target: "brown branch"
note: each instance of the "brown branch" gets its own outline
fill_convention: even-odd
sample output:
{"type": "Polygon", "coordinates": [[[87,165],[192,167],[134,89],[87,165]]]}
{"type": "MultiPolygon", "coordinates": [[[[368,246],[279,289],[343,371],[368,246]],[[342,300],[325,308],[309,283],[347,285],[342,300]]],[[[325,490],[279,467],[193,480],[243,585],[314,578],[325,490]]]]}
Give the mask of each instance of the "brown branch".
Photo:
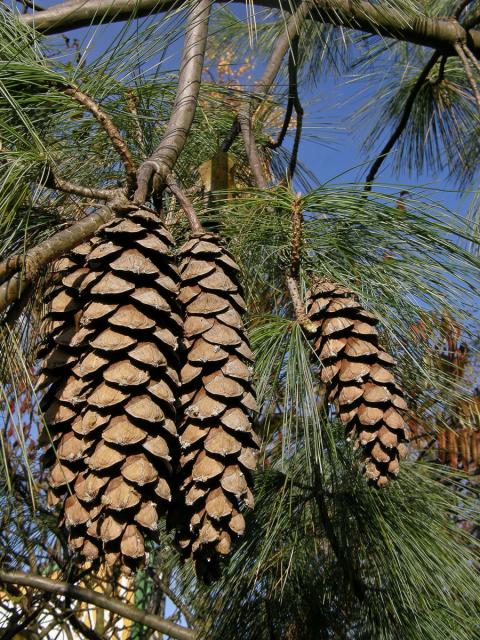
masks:
{"type": "Polygon", "coordinates": [[[0,581],[7,584],[15,584],[37,589],[53,594],[67,596],[79,601],[87,603],[119,615],[129,620],[137,622],[177,640],[194,640],[195,635],[191,630],[163,619],[155,615],[147,613],[133,606],[86,588],[60,581],[50,579],[42,576],[17,572],[7,572],[0,570],[0,581]]]}
{"type": "Polygon", "coordinates": [[[195,233],[201,233],[203,229],[192,204],[187,196],[182,190],[171,174],[166,177],[166,184],[168,188],[175,197],[186,215],[192,232],[195,233]]]}
{"type": "Polygon", "coordinates": [[[303,218],[301,200],[301,193],[297,193],[292,204],[291,221],[291,246],[290,265],[289,276],[297,280],[299,276],[302,247],[303,225],[303,218]]]}
{"type": "Polygon", "coordinates": [[[264,175],[261,160],[251,127],[251,118],[249,112],[249,104],[246,105],[242,105],[238,111],[237,118],[244,142],[246,152],[249,164],[251,170],[257,187],[264,190],[267,186],[267,182],[264,175]]]}
{"type": "Polygon", "coordinates": [[[479,72],[480,72],[480,64],[479,60],[475,57],[467,45],[464,45],[463,48],[465,53],[470,60],[479,72]]]}
{"type": "Polygon", "coordinates": [[[123,164],[127,175],[127,182],[129,189],[133,190],[136,183],[136,167],[129,149],[122,137],[118,129],[111,119],[100,106],[96,101],[76,87],[63,87],[62,92],[71,97],[91,112],[109,137],[123,164]]]}
{"type": "Polygon", "coordinates": [[[182,613],[188,625],[194,630],[195,624],[195,618],[193,614],[177,595],[170,587],[168,584],[152,572],[152,577],[154,581],[158,586],[163,593],[170,599],[178,611],[182,613]]]}
{"type": "Polygon", "coordinates": [[[138,98],[132,89],[127,89],[126,94],[126,102],[128,111],[133,115],[134,132],[135,138],[139,149],[145,149],[145,141],[142,129],[140,123],[138,113],[138,98]]]}
{"type": "Polygon", "coordinates": [[[302,132],[304,111],[298,94],[298,80],[297,76],[298,52],[299,35],[292,40],[292,54],[289,58],[289,83],[291,86],[293,97],[293,106],[296,113],[297,119],[294,142],[293,145],[288,170],[288,179],[291,183],[296,169],[298,153],[301,139],[302,132]]]}
{"type": "Polygon", "coordinates": [[[475,80],[473,75],[471,66],[467,56],[465,52],[465,45],[458,43],[454,46],[463,65],[465,74],[472,89],[473,95],[475,99],[479,113],[480,111],[480,92],[477,84],[475,80]]]}
{"type": "Polygon", "coordinates": [[[45,185],[49,188],[61,191],[70,194],[96,200],[102,200],[109,201],[118,197],[120,191],[117,189],[101,189],[79,185],[63,179],[51,172],[45,185]]]}
{"type": "Polygon", "coordinates": [[[16,1],[20,2],[23,6],[28,7],[37,11],[44,11],[45,9],[44,7],[31,0],[18,0],[16,1]]]}
{"type": "MultiPolygon", "coordinates": [[[[418,15],[406,17],[405,12],[392,6],[386,7],[384,3],[376,4],[363,0],[314,0],[311,19],[318,22],[352,29],[438,49],[444,54],[455,55],[453,44],[459,40],[459,30],[465,32],[456,21],[452,21],[439,17],[429,17],[418,15]]],[[[177,0],[97,0],[83,0],[77,4],[59,3],[38,14],[29,14],[22,17],[25,22],[43,33],[59,33],[80,27],[119,21],[167,11],[178,6],[177,0]]],[[[291,11],[291,0],[255,0],[256,5],[276,9],[280,7],[287,12],[291,11]]],[[[480,51],[480,31],[470,31],[468,37],[474,52],[480,51]]],[[[470,29],[472,23],[465,21],[465,29],[470,29]]]]}
{"type": "MultiPolygon", "coordinates": [[[[281,67],[283,59],[290,48],[291,41],[299,34],[301,26],[305,20],[310,14],[313,5],[311,0],[304,0],[299,6],[297,10],[288,18],[285,28],[281,35],[277,40],[273,51],[268,61],[264,72],[262,76],[254,85],[254,92],[255,96],[252,99],[252,105],[260,103],[268,94],[281,67]]],[[[238,117],[233,123],[230,131],[220,146],[221,150],[227,152],[240,132],[238,117]]]]}
{"type": "Polygon", "coordinates": [[[276,149],[282,145],[289,128],[294,107],[295,96],[297,89],[297,67],[298,45],[298,35],[293,37],[288,59],[288,71],[289,81],[288,100],[284,120],[276,142],[269,142],[265,145],[269,148],[276,149]]]}
{"type": "Polygon", "coordinates": [[[431,57],[415,83],[406,101],[401,119],[391,136],[372,165],[366,178],[366,182],[365,191],[369,192],[372,188],[372,184],[380,168],[395,144],[401,136],[407,125],[416,99],[430,72],[433,68],[440,57],[440,54],[437,50],[431,57]]]}
{"type": "Polygon", "coordinates": [[[452,12],[452,17],[458,20],[463,12],[472,1],[473,0],[458,0],[452,12]]]}
{"type": "Polygon", "coordinates": [[[297,193],[292,203],[291,222],[291,246],[290,265],[286,280],[295,315],[298,322],[306,332],[311,333],[315,331],[316,327],[309,319],[306,313],[304,304],[301,297],[298,286],[298,280],[300,271],[303,225],[303,218],[301,200],[301,194],[297,193]]]}
{"type": "Polygon", "coordinates": [[[171,172],[178,157],[184,146],[192,124],[196,109],[201,80],[205,52],[207,40],[210,11],[212,0],[198,0],[188,12],[183,50],[180,66],[176,96],[168,124],[160,143],[153,153],[139,168],[137,172],[137,189],[135,193],[135,202],[140,205],[144,203],[150,194],[153,176],[157,174],[159,181],[163,183],[167,175],[171,172]]]}
{"type": "MultiPolygon", "coordinates": [[[[7,258],[6,263],[16,259],[23,268],[0,286],[0,312],[4,311],[8,305],[19,298],[25,289],[36,277],[47,264],[61,255],[87,239],[103,224],[112,218],[115,210],[132,207],[131,203],[126,202],[122,200],[118,200],[107,206],[102,207],[98,212],[91,214],[52,236],[26,252],[24,256],[7,258]]],[[[4,269],[0,263],[0,273],[4,269]]]]}

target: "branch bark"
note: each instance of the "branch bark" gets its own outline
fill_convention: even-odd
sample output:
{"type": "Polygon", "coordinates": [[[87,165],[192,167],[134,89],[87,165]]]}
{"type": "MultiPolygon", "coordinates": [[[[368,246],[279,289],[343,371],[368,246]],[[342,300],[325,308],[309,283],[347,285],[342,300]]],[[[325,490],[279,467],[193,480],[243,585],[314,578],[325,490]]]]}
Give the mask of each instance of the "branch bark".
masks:
{"type": "Polygon", "coordinates": [[[176,640],[195,640],[195,634],[190,630],[151,614],[145,612],[133,606],[89,589],[37,575],[18,572],[6,572],[0,570],[0,582],[11,584],[21,585],[54,594],[68,596],[76,600],[87,603],[111,612],[160,632],[176,640]]]}
{"type": "Polygon", "coordinates": [[[153,153],[139,168],[137,172],[137,188],[134,199],[137,204],[143,204],[149,196],[153,177],[156,173],[161,183],[165,183],[165,178],[172,170],[174,165],[184,146],[194,118],[201,81],[207,39],[211,0],[198,0],[189,13],[187,20],[185,36],[176,95],[170,118],[165,132],[160,143],[153,153]]]}
{"type": "MultiPolygon", "coordinates": [[[[57,233],[26,252],[24,256],[19,258],[19,262],[23,268],[0,286],[0,312],[4,311],[12,302],[18,299],[26,288],[49,262],[57,258],[65,252],[73,248],[88,238],[102,225],[114,216],[114,205],[102,207],[98,212],[89,215],[67,228],[57,233]]],[[[11,257],[6,260],[11,263],[15,259],[11,257]]],[[[0,263],[0,273],[3,267],[0,263]]]]}
{"type": "Polygon", "coordinates": [[[119,194],[119,189],[101,189],[79,185],[63,179],[51,172],[49,181],[45,184],[49,188],[64,192],[65,193],[96,200],[102,200],[109,201],[115,199],[119,194]]]}
{"type": "Polygon", "coordinates": [[[259,153],[252,130],[251,123],[251,117],[249,111],[249,104],[240,107],[237,117],[240,129],[243,139],[249,164],[251,170],[257,187],[264,190],[267,186],[267,182],[265,178],[259,153]]]}
{"type": "Polygon", "coordinates": [[[172,175],[166,176],[166,183],[168,188],[175,197],[183,210],[188,220],[192,233],[201,233],[203,229],[192,204],[186,194],[182,190],[172,175]]]}
{"type": "MultiPolygon", "coordinates": [[[[392,38],[437,49],[448,55],[455,55],[454,43],[468,35],[456,21],[440,18],[433,18],[422,16],[406,16],[404,12],[391,6],[376,4],[362,0],[314,0],[311,18],[316,21],[392,38]]],[[[99,0],[83,0],[75,5],[68,3],[62,3],[49,8],[42,12],[21,16],[24,21],[43,33],[59,33],[75,28],[108,22],[122,21],[134,16],[138,17],[166,11],[179,5],[175,0],[99,0]]],[[[256,5],[277,9],[280,5],[287,12],[291,12],[292,6],[290,0],[255,0],[256,5]]],[[[480,30],[471,30],[467,37],[469,46],[477,55],[480,51],[480,30]]],[[[465,29],[469,29],[471,22],[465,21],[465,29]]]]}

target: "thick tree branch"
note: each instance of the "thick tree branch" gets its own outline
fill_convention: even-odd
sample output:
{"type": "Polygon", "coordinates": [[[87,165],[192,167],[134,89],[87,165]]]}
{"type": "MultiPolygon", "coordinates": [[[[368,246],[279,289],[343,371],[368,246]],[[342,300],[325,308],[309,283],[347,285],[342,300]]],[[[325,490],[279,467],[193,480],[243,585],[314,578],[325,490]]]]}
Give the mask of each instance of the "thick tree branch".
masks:
{"type": "Polygon", "coordinates": [[[130,620],[137,622],[177,640],[194,640],[195,636],[192,631],[157,616],[145,612],[133,606],[91,590],[64,582],[50,579],[42,576],[17,572],[7,572],[0,570],[0,582],[19,585],[37,589],[53,594],[67,596],[79,601],[84,602],[109,611],[130,620]]]}
{"type": "MultiPolygon", "coordinates": [[[[0,312],[4,311],[9,304],[18,299],[26,288],[36,277],[47,264],[87,239],[102,225],[114,216],[114,209],[122,206],[119,201],[111,206],[105,206],[97,212],[89,215],[79,221],[42,242],[28,251],[20,258],[11,257],[5,261],[10,264],[15,263],[20,270],[0,286],[0,312]]],[[[0,273],[4,268],[0,263],[0,273]]]]}
{"type": "MultiPolygon", "coordinates": [[[[449,55],[455,55],[454,45],[462,36],[458,33],[464,31],[456,21],[440,18],[431,18],[419,15],[415,16],[407,16],[400,10],[382,3],[376,4],[362,0],[314,0],[311,18],[319,22],[353,29],[367,33],[384,36],[433,48],[449,55]]],[[[75,4],[64,3],[56,5],[36,14],[29,14],[21,17],[27,24],[34,25],[39,32],[59,33],[82,26],[107,22],[123,21],[134,16],[143,16],[158,12],[163,12],[179,5],[174,0],[99,0],[84,0],[75,4]]],[[[282,6],[285,11],[290,12],[293,6],[289,0],[256,0],[255,4],[271,8],[282,6]]],[[[468,34],[469,47],[477,54],[480,50],[480,32],[475,30],[468,34]]],[[[471,21],[465,21],[465,29],[471,28],[471,21]]]]}
{"type": "Polygon", "coordinates": [[[194,118],[201,81],[207,39],[211,0],[198,0],[190,10],[188,16],[176,95],[168,125],[160,143],[151,156],[139,168],[137,172],[137,189],[135,193],[135,202],[141,205],[145,202],[150,193],[153,176],[157,174],[160,182],[164,182],[167,175],[171,172],[176,161],[184,146],[194,118]]]}
{"type": "Polygon", "coordinates": [[[412,89],[405,103],[403,114],[397,126],[391,136],[374,162],[366,178],[366,182],[365,191],[371,191],[373,182],[380,168],[393,147],[400,137],[405,129],[408,123],[416,98],[428,76],[431,71],[440,57],[440,52],[435,52],[427,63],[412,89]]]}
{"type": "Polygon", "coordinates": [[[127,176],[127,182],[129,189],[133,190],[136,184],[136,167],[128,147],[122,137],[117,127],[96,101],[79,89],[71,87],[62,88],[62,92],[71,97],[91,112],[91,114],[95,117],[110,139],[124,166],[127,176]]]}

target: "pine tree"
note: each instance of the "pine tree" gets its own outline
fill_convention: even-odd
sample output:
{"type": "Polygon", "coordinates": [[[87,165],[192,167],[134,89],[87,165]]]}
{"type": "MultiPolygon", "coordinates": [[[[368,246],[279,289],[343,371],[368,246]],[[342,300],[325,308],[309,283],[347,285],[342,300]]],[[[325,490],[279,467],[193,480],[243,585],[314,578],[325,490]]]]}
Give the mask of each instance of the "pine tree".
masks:
{"type": "Polygon", "coordinates": [[[347,638],[470,640],[478,634],[478,316],[479,262],[477,213],[480,34],[476,2],[336,1],[231,8],[207,0],[179,3],[124,0],[45,6],[12,0],[0,6],[0,422],[0,626],[7,636],[62,633],[67,637],[163,637],[249,640],[347,638]],[[363,143],[361,165],[346,177],[329,165],[333,153],[344,170],[353,168],[356,141],[363,143]],[[343,136],[347,122],[356,135],[343,136]]]}

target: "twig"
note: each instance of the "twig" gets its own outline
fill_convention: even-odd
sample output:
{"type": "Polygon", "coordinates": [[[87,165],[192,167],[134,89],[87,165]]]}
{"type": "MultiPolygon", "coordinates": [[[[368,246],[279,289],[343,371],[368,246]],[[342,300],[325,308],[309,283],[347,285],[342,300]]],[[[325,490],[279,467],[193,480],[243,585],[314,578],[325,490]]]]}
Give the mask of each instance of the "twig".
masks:
{"type": "Polygon", "coordinates": [[[374,162],[366,178],[365,192],[371,191],[373,182],[380,168],[393,147],[404,131],[408,123],[410,115],[412,111],[415,100],[430,72],[438,60],[441,55],[437,50],[431,57],[418,78],[409,95],[406,101],[401,119],[393,133],[374,162]]]}
{"type": "Polygon", "coordinates": [[[286,280],[296,319],[305,331],[312,333],[316,330],[316,326],[309,319],[306,313],[304,304],[301,297],[298,286],[298,280],[300,269],[301,251],[302,245],[303,217],[301,203],[301,194],[297,193],[292,204],[291,223],[291,247],[290,264],[286,280]]]}
{"type": "Polygon", "coordinates": [[[142,129],[140,125],[138,111],[138,98],[132,89],[127,89],[126,94],[126,102],[128,111],[132,114],[133,118],[134,129],[135,137],[139,149],[145,149],[145,141],[142,129]]]}
{"type": "Polygon", "coordinates": [[[59,177],[52,172],[50,172],[49,177],[45,185],[47,187],[67,193],[97,200],[102,200],[109,201],[115,199],[119,194],[119,189],[101,189],[75,184],[59,177]]]}
{"type": "Polygon", "coordinates": [[[179,611],[183,614],[188,625],[193,629],[195,628],[195,618],[192,612],[188,608],[175,593],[166,582],[161,579],[152,571],[152,577],[154,581],[165,595],[169,598],[177,609],[179,611]]]}
{"type": "Polygon", "coordinates": [[[166,184],[168,188],[177,200],[185,213],[189,223],[192,233],[202,233],[203,228],[198,218],[194,208],[188,197],[186,195],[182,190],[171,174],[166,177],[166,184]]]}
{"type": "Polygon", "coordinates": [[[433,84],[437,85],[441,83],[444,79],[445,75],[445,71],[446,63],[448,59],[448,56],[444,55],[441,58],[439,66],[438,73],[436,78],[433,82],[433,84]]]}
{"type": "Polygon", "coordinates": [[[466,7],[473,1],[471,0],[458,0],[452,12],[452,17],[458,20],[466,7]]]}
{"type": "Polygon", "coordinates": [[[194,640],[195,636],[191,630],[163,619],[155,615],[147,613],[133,606],[83,587],[33,574],[28,574],[20,572],[7,572],[0,570],[0,581],[4,583],[20,585],[38,589],[52,594],[68,596],[73,599],[93,605],[119,615],[125,618],[144,625],[150,628],[161,632],[177,640],[194,640]]]}
{"type": "Polygon", "coordinates": [[[45,7],[41,6],[34,1],[30,0],[16,0],[19,2],[25,7],[28,7],[37,11],[45,11],[45,7]]]}
{"type": "Polygon", "coordinates": [[[130,190],[133,190],[136,184],[136,167],[129,149],[122,137],[118,129],[111,119],[103,110],[98,103],[89,96],[76,87],[63,87],[63,92],[74,99],[92,113],[111,140],[113,146],[122,160],[127,176],[127,183],[130,190]]]}
{"type": "Polygon", "coordinates": [[[294,42],[299,40],[297,35],[292,41],[292,47],[290,48],[288,61],[289,83],[288,100],[283,123],[276,142],[267,142],[266,147],[273,149],[277,149],[282,145],[289,128],[294,106],[294,98],[296,89],[295,85],[297,80],[296,71],[296,56],[293,55],[293,50],[294,42]]]}
{"type": "Polygon", "coordinates": [[[297,280],[299,276],[302,247],[303,237],[303,217],[301,203],[301,193],[298,192],[292,204],[291,221],[291,248],[290,263],[289,276],[297,280]]]}
{"type": "Polygon", "coordinates": [[[251,120],[249,112],[249,104],[240,106],[237,116],[237,119],[240,127],[250,168],[252,172],[257,187],[264,189],[266,188],[267,184],[263,171],[261,159],[255,141],[251,126],[251,120]]]}
{"type": "Polygon", "coordinates": [[[455,44],[455,49],[463,65],[466,76],[472,89],[473,94],[479,111],[480,113],[480,93],[477,84],[474,79],[471,66],[467,56],[465,52],[466,48],[462,43],[455,44]]]}
{"type": "Polygon", "coordinates": [[[474,55],[467,45],[463,46],[464,51],[467,56],[477,69],[480,73],[480,63],[479,61],[474,55]]]}
{"type": "MultiPolygon", "coordinates": [[[[283,60],[290,47],[292,41],[299,32],[302,25],[305,20],[310,14],[312,5],[310,0],[303,0],[296,11],[288,18],[285,28],[281,35],[277,40],[271,56],[268,61],[264,72],[261,78],[255,83],[252,103],[257,105],[263,101],[269,92],[280,69],[283,60]]],[[[220,150],[227,152],[240,132],[240,126],[236,117],[230,131],[220,146],[220,150]]]]}
{"type": "Polygon", "coordinates": [[[288,171],[288,178],[290,182],[293,178],[296,167],[299,148],[301,139],[303,122],[304,111],[298,94],[298,82],[297,73],[299,36],[296,36],[292,42],[291,56],[289,58],[289,82],[292,88],[293,96],[293,104],[297,117],[297,121],[294,141],[291,154],[288,171]]]}
{"type": "Polygon", "coordinates": [[[150,193],[153,176],[157,174],[160,182],[164,182],[167,175],[171,172],[176,161],[184,146],[192,124],[196,109],[200,85],[207,39],[210,10],[212,0],[198,0],[189,12],[187,19],[186,30],[176,95],[171,114],[166,130],[159,145],[148,159],[142,163],[137,172],[137,188],[134,198],[137,204],[144,204],[150,193]]]}

